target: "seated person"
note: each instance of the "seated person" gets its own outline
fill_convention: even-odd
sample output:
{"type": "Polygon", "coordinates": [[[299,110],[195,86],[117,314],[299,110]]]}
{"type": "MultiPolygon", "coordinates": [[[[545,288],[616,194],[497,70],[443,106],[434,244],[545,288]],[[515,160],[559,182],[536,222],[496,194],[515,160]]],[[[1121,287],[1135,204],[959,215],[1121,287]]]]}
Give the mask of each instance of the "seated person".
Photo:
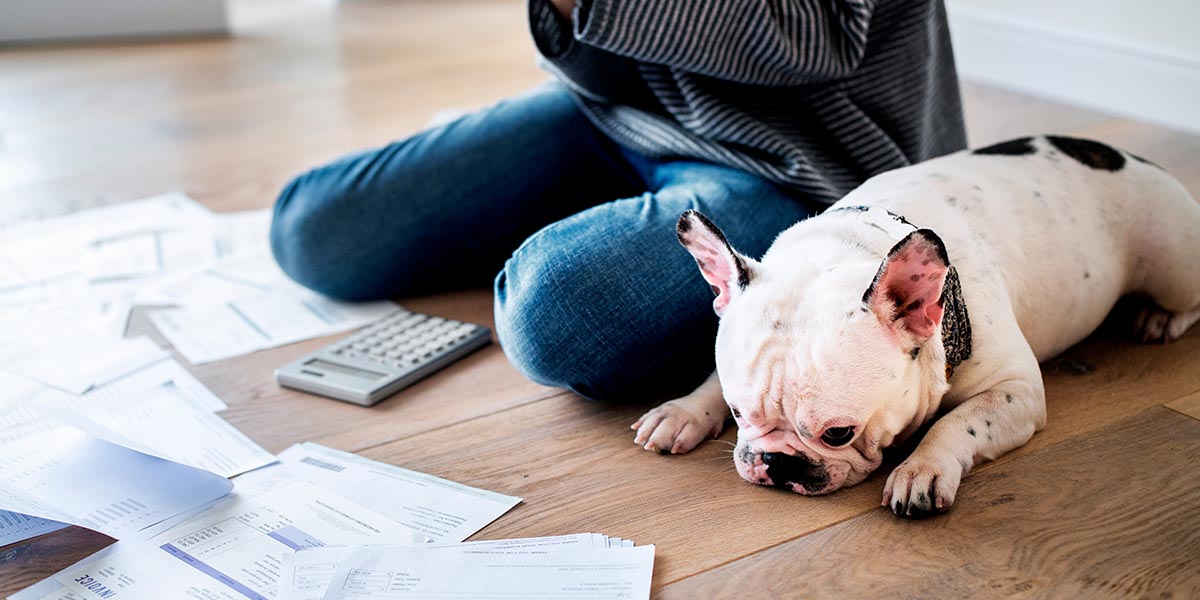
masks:
{"type": "Polygon", "coordinates": [[[284,271],[300,283],[332,297],[350,300],[392,299],[494,283],[496,336],[513,364],[535,382],[570,389],[587,398],[623,402],[659,399],[688,393],[712,373],[717,322],[708,287],[674,234],[677,219],[686,209],[698,209],[721,224],[734,247],[750,256],[762,255],[779,231],[832,203],[874,174],[964,148],[960,101],[945,13],[941,0],[884,1],[870,0],[529,0],[529,23],[543,64],[557,81],[381,148],[354,154],[298,176],[285,187],[276,205],[271,234],[273,253],[284,271]]]}

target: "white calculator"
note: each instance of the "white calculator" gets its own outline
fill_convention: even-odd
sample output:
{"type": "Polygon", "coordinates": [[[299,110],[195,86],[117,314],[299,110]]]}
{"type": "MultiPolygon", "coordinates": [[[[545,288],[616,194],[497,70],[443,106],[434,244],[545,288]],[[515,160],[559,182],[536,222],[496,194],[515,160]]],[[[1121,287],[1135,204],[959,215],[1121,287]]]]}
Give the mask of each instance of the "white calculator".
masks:
{"type": "Polygon", "coordinates": [[[490,342],[491,330],[481,326],[400,309],[358,332],[276,369],[276,381],[283,386],[369,407],[490,342]]]}

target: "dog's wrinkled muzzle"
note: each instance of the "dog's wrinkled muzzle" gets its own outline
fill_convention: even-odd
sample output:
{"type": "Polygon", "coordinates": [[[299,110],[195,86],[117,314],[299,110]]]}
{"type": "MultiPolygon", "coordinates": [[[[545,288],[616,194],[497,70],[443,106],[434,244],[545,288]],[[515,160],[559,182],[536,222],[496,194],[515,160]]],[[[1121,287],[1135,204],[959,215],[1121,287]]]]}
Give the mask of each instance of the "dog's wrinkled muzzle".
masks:
{"type": "Polygon", "coordinates": [[[766,452],[761,455],[762,462],[766,465],[767,476],[775,487],[801,493],[819,493],[829,486],[830,478],[823,465],[812,462],[805,456],[774,452],[766,452]]]}
{"type": "Polygon", "coordinates": [[[820,494],[830,489],[831,477],[823,464],[811,460],[803,454],[795,455],[782,452],[765,452],[743,451],[739,457],[744,463],[743,468],[739,469],[747,480],[760,485],[767,485],[801,494],[820,494]]]}

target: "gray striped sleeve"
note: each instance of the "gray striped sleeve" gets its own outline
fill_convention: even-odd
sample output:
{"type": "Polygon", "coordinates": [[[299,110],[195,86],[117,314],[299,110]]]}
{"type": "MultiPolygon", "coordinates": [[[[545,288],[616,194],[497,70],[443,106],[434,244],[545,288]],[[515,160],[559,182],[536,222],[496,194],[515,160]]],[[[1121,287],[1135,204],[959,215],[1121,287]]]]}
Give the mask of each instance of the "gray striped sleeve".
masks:
{"type": "Polygon", "coordinates": [[[875,0],[580,0],[575,13],[575,37],[580,41],[628,58],[735,82],[760,85],[796,85],[845,76],[855,71],[863,56],[875,0]]]}
{"type": "Polygon", "coordinates": [[[619,144],[652,158],[702,160],[741,169],[794,189],[813,200],[832,203],[872,175],[964,148],[965,136],[952,49],[941,0],[578,0],[572,23],[550,12],[549,0],[530,0],[531,26],[548,67],[569,86],[591,121],[619,144]]]}

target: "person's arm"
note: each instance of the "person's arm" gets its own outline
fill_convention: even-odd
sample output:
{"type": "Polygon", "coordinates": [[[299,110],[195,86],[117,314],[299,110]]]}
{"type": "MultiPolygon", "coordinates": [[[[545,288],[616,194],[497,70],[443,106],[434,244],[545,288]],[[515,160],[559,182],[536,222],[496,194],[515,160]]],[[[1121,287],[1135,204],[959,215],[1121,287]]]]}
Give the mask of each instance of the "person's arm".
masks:
{"type": "Polygon", "coordinates": [[[573,20],[572,13],[577,0],[550,0],[550,2],[557,12],[569,23],[573,20]]]}
{"type": "Polygon", "coordinates": [[[550,0],[558,13],[572,26],[575,40],[629,58],[737,82],[764,85],[788,85],[809,83],[848,75],[856,69],[864,53],[871,15],[877,0],[550,0]],[[572,20],[571,8],[579,4],[572,20]]]}

